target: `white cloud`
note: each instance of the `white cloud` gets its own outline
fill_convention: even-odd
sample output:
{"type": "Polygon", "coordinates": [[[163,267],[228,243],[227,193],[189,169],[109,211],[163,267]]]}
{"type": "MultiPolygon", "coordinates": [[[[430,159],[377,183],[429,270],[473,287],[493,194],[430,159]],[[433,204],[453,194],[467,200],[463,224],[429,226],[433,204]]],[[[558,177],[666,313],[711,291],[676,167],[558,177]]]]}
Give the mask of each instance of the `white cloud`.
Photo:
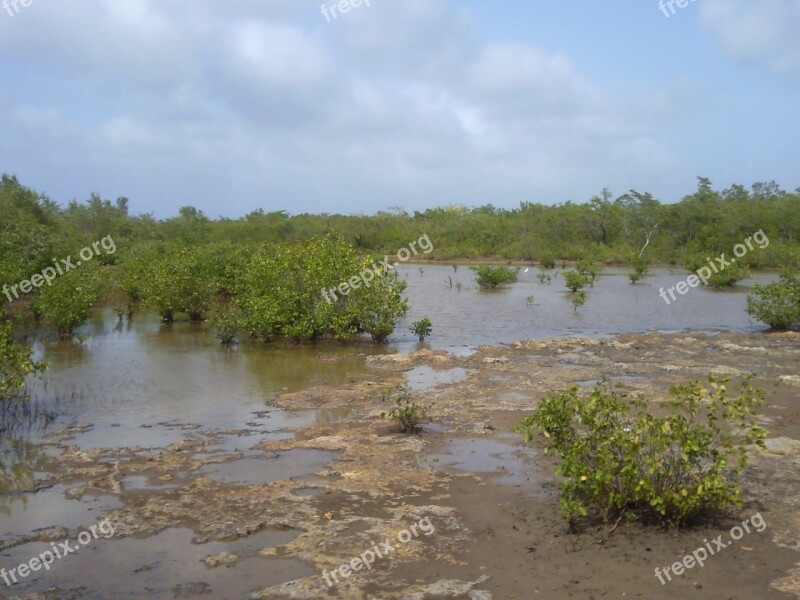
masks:
{"type": "Polygon", "coordinates": [[[790,77],[795,81],[800,81],[800,3],[795,0],[704,0],[701,5],[702,22],[728,54],[735,59],[747,64],[765,65],[776,72],[790,77]]]}
{"type": "Polygon", "coordinates": [[[212,214],[242,214],[268,199],[272,208],[330,211],[375,210],[399,204],[415,208],[450,202],[483,204],[511,198],[511,203],[548,193],[563,200],[565,187],[583,179],[597,181],[598,173],[655,172],[670,158],[652,133],[660,109],[637,109],[642,98],[619,98],[591,83],[565,55],[524,43],[481,43],[467,17],[446,0],[407,0],[364,6],[331,24],[316,13],[318,5],[304,5],[309,15],[293,20],[299,9],[295,1],[231,1],[74,0],[68,5],[50,5],[13,23],[1,23],[0,56],[19,63],[21,95],[5,98],[16,105],[0,115],[0,150],[14,158],[9,167],[34,165],[57,176],[65,154],[72,153],[70,178],[83,178],[91,188],[105,184],[136,200],[139,194],[163,215],[192,202],[212,214]],[[23,92],[38,77],[62,83],[34,96],[23,92]],[[13,115],[47,114],[51,144],[43,129],[13,115]],[[165,209],[162,197],[172,191],[184,194],[165,209]],[[19,47],[32,47],[30,53],[14,53],[19,47]],[[220,189],[235,197],[219,197],[220,189]]]}

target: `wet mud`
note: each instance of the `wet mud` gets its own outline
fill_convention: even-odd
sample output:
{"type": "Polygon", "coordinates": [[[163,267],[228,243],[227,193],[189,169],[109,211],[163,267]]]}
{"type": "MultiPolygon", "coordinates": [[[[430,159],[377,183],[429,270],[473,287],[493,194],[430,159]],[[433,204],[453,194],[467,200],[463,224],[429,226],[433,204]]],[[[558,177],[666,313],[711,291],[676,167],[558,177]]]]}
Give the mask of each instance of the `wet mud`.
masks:
{"type": "Polygon", "coordinates": [[[564,339],[483,346],[461,356],[425,349],[409,354],[363,356],[371,376],[274,395],[272,406],[251,414],[241,426],[216,429],[187,417],[158,427],[133,447],[99,434],[92,445],[93,426],[80,423],[51,435],[35,448],[39,455],[31,488],[3,498],[0,565],[7,569],[30,559],[55,541],[73,538],[91,525],[107,519],[115,532],[6,589],[0,588],[0,598],[466,598],[475,600],[517,598],[800,598],[800,334],[724,333],[651,333],[600,339],[564,339]],[[671,384],[706,378],[710,372],[737,378],[750,372],[768,393],[759,417],[769,432],[768,450],[753,452],[751,465],[742,481],[743,508],[703,520],[690,528],[667,532],[639,523],[624,523],[612,534],[604,524],[588,523],[571,535],[560,517],[554,466],[537,445],[524,446],[510,429],[547,394],[608,379],[628,391],[645,393],[654,403],[664,399],[671,384]],[[769,525],[762,533],[753,532],[694,569],[662,586],[653,569],[667,566],[758,511],[769,525]],[[432,403],[432,423],[415,436],[398,434],[390,421],[381,418],[383,389],[409,380],[418,400],[432,403]],[[390,542],[387,554],[343,576],[341,569],[383,542],[390,542]],[[409,535],[411,526],[429,521],[433,533],[409,535]]]}

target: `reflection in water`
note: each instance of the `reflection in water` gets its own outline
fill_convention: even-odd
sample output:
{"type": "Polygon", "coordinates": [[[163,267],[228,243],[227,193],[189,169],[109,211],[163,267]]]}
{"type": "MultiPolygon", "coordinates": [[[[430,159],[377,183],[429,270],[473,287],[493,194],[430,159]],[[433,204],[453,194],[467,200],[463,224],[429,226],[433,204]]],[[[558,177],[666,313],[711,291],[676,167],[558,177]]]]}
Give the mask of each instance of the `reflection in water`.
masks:
{"type": "MultiPolygon", "coordinates": [[[[298,391],[312,385],[342,385],[368,378],[370,374],[364,364],[364,354],[387,351],[367,343],[346,346],[334,343],[300,347],[286,344],[242,343],[235,352],[222,348],[205,325],[185,323],[162,325],[156,316],[139,315],[122,326],[111,310],[95,315],[85,332],[93,334],[82,344],[57,341],[40,341],[35,346],[37,358],[49,362],[51,368],[32,396],[44,407],[58,405],[58,427],[80,422],[93,425],[92,430],[75,438],[75,442],[84,448],[140,445],[161,447],[180,440],[186,432],[178,430],[183,424],[215,429],[238,429],[253,420],[252,415],[265,410],[276,395],[285,391],[298,391]]],[[[278,419],[272,419],[272,429],[278,426],[278,419]]]]}
{"type": "Polygon", "coordinates": [[[6,436],[0,442],[0,515],[11,516],[11,505],[15,503],[25,504],[27,500],[25,493],[35,491],[36,484],[35,469],[45,458],[42,449],[24,438],[6,436]]]}

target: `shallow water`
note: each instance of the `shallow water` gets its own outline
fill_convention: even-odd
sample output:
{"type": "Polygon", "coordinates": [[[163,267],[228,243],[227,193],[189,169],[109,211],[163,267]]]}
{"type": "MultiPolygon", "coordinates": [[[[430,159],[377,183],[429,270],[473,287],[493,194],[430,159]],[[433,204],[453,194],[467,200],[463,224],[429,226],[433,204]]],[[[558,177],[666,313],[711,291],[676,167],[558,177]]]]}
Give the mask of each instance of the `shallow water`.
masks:
{"type": "MultiPolygon", "coordinates": [[[[296,531],[264,531],[233,542],[195,543],[193,531],[185,529],[168,529],[158,535],[143,539],[127,538],[106,540],[103,535],[83,547],[73,540],[69,546],[80,549],[52,563],[51,568],[32,573],[10,590],[17,594],[28,594],[32,591],[44,591],[56,580],[62,589],[86,588],[81,598],[104,600],[111,598],[246,598],[250,592],[312,574],[314,570],[298,561],[262,555],[258,551],[291,541],[301,533],[296,531]],[[204,559],[227,551],[240,557],[235,569],[221,565],[212,568],[206,565],[204,559]]],[[[18,565],[50,549],[50,544],[38,542],[19,546],[0,554],[4,565],[18,565]]]]}
{"type": "Polygon", "coordinates": [[[300,479],[322,469],[335,458],[336,453],[317,450],[303,449],[294,449],[271,456],[256,458],[246,458],[222,463],[205,465],[200,471],[204,476],[217,481],[241,485],[261,485],[271,481],[300,479]]]}
{"type": "Polygon", "coordinates": [[[439,385],[450,384],[455,384],[467,378],[468,374],[467,370],[460,368],[456,368],[445,370],[436,370],[428,366],[421,366],[410,370],[405,373],[409,387],[411,391],[420,391],[432,388],[439,385]]]}
{"type": "MultiPolygon", "coordinates": [[[[35,344],[36,355],[51,364],[44,382],[34,385],[34,398],[59,415],[52,428],[74,423],[91,423],[93,428],[75,436],[74,443],[83,448],[140,445],[146,447],[164,447],[192,435],[193,429],[239,430],[247,428],[264,437],[280,435],[293,427],[349,416],[330,413],[288,413],[269,409],[270,400],[281,392],[302,390],[313,385],[341,385],[371,377],[364,363],[364,354],[413,351],[421,345],[408,330],[408,324],[426,314],[433,320],[433,336],[423,345],[465,355],[478,345],[567,336],[595,336],[654,330],[763,330],[745,314],[746,295],[752,283],[772,281],[775,275],[761,274],[732,290],[718,291],[696,288],[667,307],[658,290],[686,278],[686,271],[658,270],[639,285],[630,285],[625,269],[608,269],[589,292],[586,305],[575,313],[559,270],[551,270],[552,284],[538,284],[535,268],[521,270],[518,283],[497,291],[478,290],[471,270],[466,267],[428,266],[399,266],[401,276],[408,280],[409,315],[399,324],[387,347],[376,347],[364,341],[346,346],[334,343],[305,346],[244,342],[232,350],[223,349],[206,326],[186,323],[162,325],[154,315],[137,315],[132,322],[119,323],[110,310],[96,314],[82,332],[90,336],[85,343],[48,341],[35,344]],[[534,305],[527,306],[526,297],[534,295],[534,305]],[[456,289],[455,282],[463,282],[462,291],[456,289]]],[[[409,381],[414,389],[461,380],[464,372],[436,372],[426,367],[409,372],[409,381]]]]}
{"type": "Polygon", "coordinates": [[[429,340],[430,347],[456,350],[486,344],[506,343],[524,339],[544,339],[552,337],[578,336],[587,337],[650,331],[708,330],[717,329],[744,331],[765,329],[763,325],[753,321],[745,312],[747,294],[754,283],[768,283],[777,279],[777,275],[760,273],[731,290],[690,289],[688,293],[667,305],[659,294],[661,286],[667,289],[686,279],[690,272],[680,269],[656,269],[642,282],[632,286],[627,276],[629,269],[607,268],[592,288],[587,288],[587,302],[575,313],[570,294],[565,288],[561,269],[550,270],[551,284],[540,284],[537,279],[538,267],[521,268],[517,283],[495,291],[479,290],[474,281],[474,272],[462,265],[455,272],[451,266],[423,266],[421,274],[418,267],[400,266],[401,276],[407,281],[411,310],[392,338],[395,345],[406,351],[419,346],[408,329],[411,323],[427,315],[433,322],[433,335],[429,340]],[[525,299],[534,295],[534,305],[528,306],[525,299]],[[461,282],[461,292],[455,285],[461,282]]]}
{"type": "MultiPolygon", "coordinates": [[[[270,406],[276,395],[317,385],[338,386],[371,379],[364,360],[366,354],[408,352],[425,346],[467,356],[478,345],[567,336],[587,337],[653,330],[763,330],[743,312],[751,283],[773,281],[774,275],[761,275],[730,291],[693,290],[668,307],[658,292],[686,278],[686,272],[659,270],[638,286],[629,284],[626,270],[609,269],[588,293],[587,304],[575,313],[559,274],[550,285],[537,283],[535,268],[521,270],[519,283],[495,292],[477,290],[469,268],[400,266],[401,276],[407,279],[411,312],[398,326],[387,347],[376,347],[364,341],[348,345],[330,343],[306,346],[244,342],[232,350],[222,349],[206,326],[181,323],[162,325],[154,315],[137,315],[132,322],[119,323],[110,310],[97,313],[82,333],[90,335],[84,343],[42,341],[35,344],[36,356],[51,364],[44,380],[33,385],[33,399],[45,414],[58,414],[49,431],[76,424],[86,425],[65,442],[81,449],[139,447],[155,452],[186,439],[208,442],[195,456],[204,459],[225,453],[241,456],[163,481],[146,473],[124,477],[121,488],[137,493],[159,493],[200,475],[227,483],[253,485],[290,477],[309,483],[296,494],[316,496],[312,474],[324,468],[334,457],[333,453],[295,449],[275,457],[253,455],[259,442],[292,438],[292,428],[353,418],[350,409],[285,411],[270,406]],[[426,315],[433,321],[433,336],[421,345],[408,330],[410,323],[426,315]],[[531,307],[525,299],[536,297],[531,307]]],[[[234,544],[192,544],[189,530],[168,530],[148,539],[99,540],[82,554],[64,559],[50,573],[26,580],[25,589],[43,589],[48,582],[63,587],[85,585],[91,598],[131,598],[144,585],[153,597],[186,597],[223,590],[227,597],[243,597],[248,591],[308,574],[310,568],[294,561],[255,555],[258,545],[268,546],[273,538],[261,533],[234,544]],[[238,550],[246,554],[238,567],[209,569],[200,561],[209,554],[238,550]],[[177,587],[202,580],[200,587],[177,587]]],[[[62,526],[73,530],[91,524],[104,512],[120,505],[114,496],[67,500],[63,484],[35,493],[44,465],[58,459],[58,448],[35,445],[49,433],[25,428],[0,444],[5,473],[0,472],[0,542],[7,543],[44,527],[62,526]]],[[[420,459],[427,468],[483,473],[513,485],[529,479],[532,452],[509,440],[452,438],[436,453],[420,459]]],[[[439,371],[423,366],[406,373],[414,391],[455,383],[467,377],[463,369],[439,371]]],[[[31,542],[0,553],[1,566],[18,564],[46,545],[31,542]]],[[[563,355],[558,360],[577,367],[582,355],[563,355]]],[[[434,423],[426,431],[441,434],[434,423]]]]}

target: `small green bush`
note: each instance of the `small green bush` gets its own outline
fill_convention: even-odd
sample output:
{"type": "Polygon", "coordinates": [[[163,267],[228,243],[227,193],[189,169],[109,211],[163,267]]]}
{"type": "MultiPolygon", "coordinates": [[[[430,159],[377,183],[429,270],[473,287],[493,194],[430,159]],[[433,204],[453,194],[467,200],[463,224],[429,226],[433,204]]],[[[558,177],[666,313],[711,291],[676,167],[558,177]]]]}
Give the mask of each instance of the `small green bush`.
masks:
{"type": "Polygon", "coordinates": [[[718,288],[731,287],[740,281],[749,277],[751,273],[747,267],[739,263],[734,263],[716,273],[712,274],[708,279],[708,287],[718,288]]]}
{"type": "Polygon", "coordinates": [[[426,316],[420,320],[413,323],[410,330],[414,335],[418,337],[420,342],[424,342],[425,338],[431,335],[432,331],[432,323],[430,319],[426,316]]]}
{"type": "Polygon", "coordinates": [[[583,290],[590,282],[589,277],[576,271],[567,271],[563,273],[565,285],[568,289],[574,293],[583,290]]]}
{"type": "Polygon", "coordinates": [[[597,385],[586,400],[578,396],[578,386],[573,386],[567,393],[551,395],[541,402],[534,414],[523,419],[514,429],[530,441],[538,431],[545,435],[545,453],[554,453],[562,460],[556,472],[565,478],[561,493],[562,514],[574,527],[574,518],[598,511],[605,520],[625,514],[653,515],[666,524],[680,524],[705,509],[722,509],[740,503],[737,479],[747,465],[747,448],[754,444],[764,448],[765,430],[754,422],[755,409],[763,403],[764,392],[750,385],[750,377],[741,381],[738,397],[729,398],[726,379],[710,377],[708,388],[697,382],[671,387],[669,400],[655,409],[643,399],[621,396],[611,387],[597,385]]]}
{"type": "Polygon", "coordinates": [[[585,291],[578,291],[573,295],[572,302],[574,308],[574,312],[577,312],[578,308],[585,305],[587,296],[585,291]]]}
{"type": "Polygon", "coordinates": [[[649,261],[643,256],[636,255],[630,260],[633,271],[628,276],[632,283],[635,284],[646,277],[649,269],[649,261]]]}
{"type": "Polygon", "coordinates": [[[696,273],[699,269],[704,269],[711,273],[706,279],[708,287],[717,288],[731,287],[740,281],[749,277],[751,273],[744,263],[740,261],[728,265],[724,267],[720,266],[717,261],[712,260],[709,262],[708,257],[698,254],[692,254],[686,257],[685,263],[688,269],[696,273]],[[716,267],[717,272],[713,272],[716,267]]]}
{"type": "Polygon", "coordinates": [[[757,284],[753,286],[753,290],[747,300],[747,312],[756,319],[777,330],[786,330],[794,328],[800,328],[800,280],[793,272],[785,271],[781,273],[779,281],[765,286],[757,284]]]}
{"type": "Polygon", "coordinates": [[[518,269],[508,267],[488,265],[482,265],[478,267],[471,267],[476,274],[476,281],[481,288],[488,289],[495,289],[499,286],[506,283],[515,283],[518,278],[518,269]]]}
{"type": "Polygon", "coordinates": [[[427,407],[418,403],[412,399],[410,389],[407,384],[402,384],[393,389],[384,390],[383,401],[393,406],[388,412],[381,413],[381,418],[389,418],[396,422],[401,433],[405,433],[412,434],[416,432],[421,424],[429,421],[428,409],[433,405],[427,407]]]}
{"type": "Polygon", "coordinates": [[[598,266],[594,257],[589,256],[579,259],[576,263],[576,271],[586,277],[588,284],[592,287],[599,278],[602,269],[598,266]]]}

